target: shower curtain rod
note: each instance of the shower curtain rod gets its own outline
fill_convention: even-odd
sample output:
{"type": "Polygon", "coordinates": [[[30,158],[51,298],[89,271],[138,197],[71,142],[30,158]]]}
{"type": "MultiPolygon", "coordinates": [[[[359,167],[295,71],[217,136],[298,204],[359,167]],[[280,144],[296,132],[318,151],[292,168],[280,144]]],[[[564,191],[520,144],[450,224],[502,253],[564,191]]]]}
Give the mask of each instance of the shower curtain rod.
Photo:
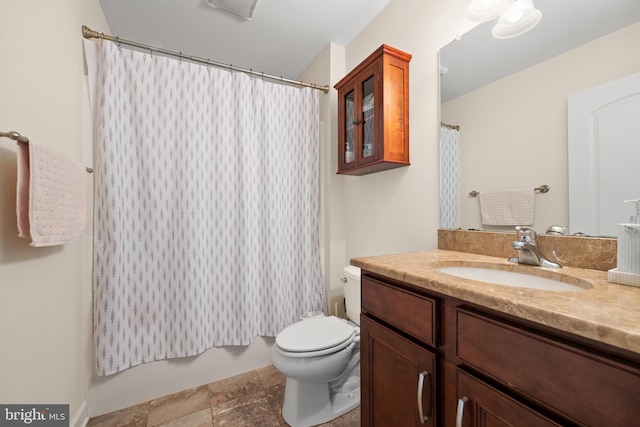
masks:
{"type": "Polygon", "coordinates": [[[194,62],[245,73],[251,75],[256,76],[280,82],[298,86],[307,87],[328,93],[330,86],[321,86],[316,84],[293,80],[264,73],[245,68],[235,66],[230,64],[226,64],[210,60],[210,59],[183,54],[182,52],[177,52],[157,47],[152,46],[137,42],[99,33],[83,25],[82,30],[83,37],[87,39],[98,38],[147,50],[181,58],[194,62]]]}
{"type": "Polygon", "coordinates": [[[443,122],[441,122],[441,126],[454,130],[460,130],[460,126],[448,124],[443,122]]]}

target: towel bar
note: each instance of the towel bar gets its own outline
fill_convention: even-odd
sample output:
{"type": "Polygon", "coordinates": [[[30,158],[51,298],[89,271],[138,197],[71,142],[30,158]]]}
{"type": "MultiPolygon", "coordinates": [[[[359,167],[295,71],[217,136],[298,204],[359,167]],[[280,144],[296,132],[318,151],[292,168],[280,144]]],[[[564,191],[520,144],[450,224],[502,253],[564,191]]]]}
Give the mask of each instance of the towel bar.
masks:
{"type": "MultiPolygon", "coordinates": [[[[15,131],[12,131],[8,132],[0,132],[0,137],[5,137],[16,141],[20,143],[29,144],[29,139],[26,137],[15,131]]],[[[86,167],[86,171],[89,173],[93,173],[93,169],[89,167],[86,167]]]]}
{"type": "MultiPolygon", "coordinates": [[[[551,188],[547,185],[542,185],[539,187],[534,188],[534,191],[542,193],[547,193],[550,189],[551,188]]],[[[469,192],[469,196],[472,197],[476,197],[480,194],[479,192],[474,190],[474,191],[469,192]]]]}

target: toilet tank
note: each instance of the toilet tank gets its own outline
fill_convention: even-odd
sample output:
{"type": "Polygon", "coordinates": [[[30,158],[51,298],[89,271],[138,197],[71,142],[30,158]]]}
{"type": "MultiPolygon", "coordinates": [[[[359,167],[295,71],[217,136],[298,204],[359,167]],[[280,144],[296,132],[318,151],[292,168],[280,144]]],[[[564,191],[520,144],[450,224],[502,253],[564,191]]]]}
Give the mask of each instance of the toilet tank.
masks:
{"type": "Polygon", "coordinates": [[[349,265],[344,268],[345,279],[343,280],[345,284],[344,288],[346,312],[348,318],[359,326],[360,322],[361,300],[361,268],[349,265]]]}

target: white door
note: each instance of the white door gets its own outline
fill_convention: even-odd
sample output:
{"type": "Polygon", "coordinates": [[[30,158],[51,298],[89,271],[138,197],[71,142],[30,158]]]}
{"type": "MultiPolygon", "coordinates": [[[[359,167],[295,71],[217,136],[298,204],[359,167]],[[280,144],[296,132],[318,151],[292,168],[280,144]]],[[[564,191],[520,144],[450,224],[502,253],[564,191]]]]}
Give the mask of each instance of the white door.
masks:
{"type": "Polygon", "coordinates": [[[624,200],[640,199],[640,73],[635,73],[628,76],[569,95],[568,100],[569,216],[570,231],[599,236],[617,236],[617,224],[629,222],[629,216],[635,212],[634,204],[624,203],[624,200]]]}

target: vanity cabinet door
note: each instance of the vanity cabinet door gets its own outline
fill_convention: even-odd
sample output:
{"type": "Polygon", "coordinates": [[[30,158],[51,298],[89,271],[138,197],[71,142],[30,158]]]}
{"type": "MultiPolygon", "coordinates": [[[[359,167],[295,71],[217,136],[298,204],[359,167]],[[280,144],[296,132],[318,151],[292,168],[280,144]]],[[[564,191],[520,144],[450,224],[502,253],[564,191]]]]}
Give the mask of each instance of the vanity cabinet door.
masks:
{"type": "Polygon", "coordinates": [[[420,426],[430,427],[438,425],[436,417],[436,397],[437,383],[435,354],[370,319],[365,315],[361,315],[361,414],[362,426],[380,427],[403,426],[401,427],[420,426]]]}
{"type": "Polygon", "coordinates": [[[457,389],[458,401],[456,421],[456,427],[533,427],[562,426],[547,418],[500,391],[484,383],[458,368],[457,375],[457,389]]]}

